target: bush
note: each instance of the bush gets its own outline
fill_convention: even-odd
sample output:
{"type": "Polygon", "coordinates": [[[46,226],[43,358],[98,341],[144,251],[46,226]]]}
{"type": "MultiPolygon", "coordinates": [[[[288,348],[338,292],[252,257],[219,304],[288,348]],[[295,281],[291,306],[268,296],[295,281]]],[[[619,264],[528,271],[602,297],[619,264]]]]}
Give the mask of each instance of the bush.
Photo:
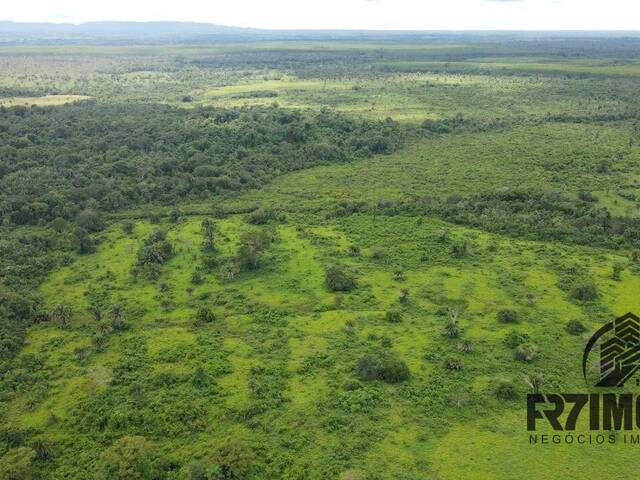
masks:
{"type": "Polygon", "coordinates": [[[495,394],[498,399],[503,400],[512,400],[516,398],[518,394],[516,388],[512,382],[507,380],[502,380],[497,383],[495,390],[495,394]]]}
{"type": "Polygon", "coordinates": [[[158,467],[156,466],[157,458],[155,454],[153,445],[141,436],[125,436],[114,442],[113,445],[104,452],[101,457],[101,463],[98,478],[106,480],[127,480],[138,479],[142,480],[147,479],[157,478],[160,474],[158,467]]]}
{"type": "Polygon", "coordinates": [[[209,309],[205,307],[199,307],[196,314],[196,321],[202,324],[211,323],[216,320],[215,314],[209,309]]]}
{"type": "Polygon", "coordinates": [[[387,355],[370,355],[360,359],[357,366],[357,374],[363,380],[380,380],[389,383],[398,383],[409,379],[410,375],[409,369],[404,361],[393,356],[387,355]]]}
{"type": "Polygon", "coordinates": [[[190,282],[195,285],[201,285],[204,281],[204,279],[201,273],[197,270],[195,270],[192,274],[190,282]]]}
{"type": "Polygon", "coordinates": [[[361,250],[359,246],[355,245],[350,245],[347,249],[347,254],[352,257],[356,257],[360,256],[361,252],[361,250]]]}
{"type": "Polygon", "coordinates": [[[518,360],[526,362],[531,362],[537,357],[538,353],[538,347],[530,343],[523,343],[516,348],[515,356],[518,360]]]}
{"type": "Polygon", "coordinates": [[[385,316],[385,320],[391,323],[400,323],[402,320],[402,314],[400,311],[396,310],[391,310],[386,312],[385,316]]]}
{"type": "Polygon", "coordinates": [[[576,319],[569,321],[566,326],[566,331],[571,334],[574,335],[578,335],[585,332],[586,328],[583,324],[583,323],[576,319]]]}
{"type": "Polygon", "coordinates": [[[254,455],[251,449],[240,443],[234,441],[228,443],[217,450],[213,457],[213,463],[219,468],[219,473],[215,480],[239,480],[248,478],[253,466],[255,459],[254,455]]]}
{"type": "Polygon", "coordinates": [[[384,257],[384,251],[383,247],[375,246],[371,248],[371,257],[375,259],[379,259],[383,257],[384,257]]]}
{"type": "Polygon", "coordinates": [[[469,340],[464,340],[457,344],[457,346],[458,350],[465,353],[469,353],[473,352],[474,348],[473,342],[469,340]]]}
{"type": "Polygon", "coordinates": [[[241,244],[236,257],[236,263],[241,271],[248,271],[258,269],[260,265],[260,258],[262,253],[269,245],[271,241],[271,237],[264,231],[259,231],[255,232],[247,232],[241,236],[241,244]]]}
{"type": "Polygon", "coordinates": [[[132,222],[128,221],[122,224],[122,232],[128,235],[132,234],[134,230],[134,225],[132,222]]]}
{"type": "Polygon", "coordinates": [[[582,282],[573,287],[571,291],[571,296],[575,299],[581,301],[591,301],[596,299],[598,295],[596,287],[594,283],[590,282],[582,282]]]}
{"type": "Polygon", "coordinates": [[[497,313],[497,317],[500,322],[505,323],[515,323],[518,319],[518,315],[516,311],[511,309],[502,309],[497,313]]]}
{"type": "Polygon", "coordinates": [[[462,370],[464,366],[462,361],[458,359],[454,358],[446,358],[443,363],[444,368],[448,370],[462,370]]]}
{"type": "Polygon", "coordinates": [[[284,214],[277,210],[273,209],[261,209],[263,208],[256,210],[248,215],[246,221],[251,224],[256,225],[263,225],[268,223],[272,221],[284,221],[284,214]]]}
{"type": "Polygon", "coordinates": [[[506,346],[510,348],[515,348],[522,344],[529,342],[530,338],[529,334],[518,332],[512,329],[505,337],[503,341],[506,346]]]}
{"type": "Polygon", "coordinates": [[[344,267],[337,265],[332,265],[327,268],[325,274],[325,282],[328,289],[332,291],[350,291],[357,287],[356,277],[344,267]]]}
{"type": "Polygon", "coordinates": [[[31,480],[34,476],[32,463],[36,456],[36,453],[33,449],[25,447],[10,449],[4,455],[0,456],[0,478],[4,480],[31,480]]]}

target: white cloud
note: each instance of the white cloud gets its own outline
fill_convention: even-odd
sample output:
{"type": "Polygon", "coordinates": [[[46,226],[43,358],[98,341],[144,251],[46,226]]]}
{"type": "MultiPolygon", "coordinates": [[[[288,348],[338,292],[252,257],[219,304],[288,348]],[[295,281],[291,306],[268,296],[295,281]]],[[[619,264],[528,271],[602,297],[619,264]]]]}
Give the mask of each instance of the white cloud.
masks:
{"type": "Polygon", "coordinates": [[[29,0],[15,1],[5,0],[0,13],[0,19],[23,21],[62,21],[79,22],[95,20],[172,20],[208,22],[229,25],[269,28],[327,28],[453,30],[470,29],[639,29],[640,3],[635,0],[526,0],[449,0],[441,1],[419,0],[230,0],[180,0],[111,0],[104,2],[88,0],[29,0]]]}

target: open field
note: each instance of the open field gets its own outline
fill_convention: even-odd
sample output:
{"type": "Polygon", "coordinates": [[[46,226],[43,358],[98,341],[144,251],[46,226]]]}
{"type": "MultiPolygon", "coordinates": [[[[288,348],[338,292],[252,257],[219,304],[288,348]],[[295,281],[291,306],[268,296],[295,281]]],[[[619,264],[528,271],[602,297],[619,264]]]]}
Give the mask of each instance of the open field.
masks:
{"type": "MultiPolygon", "coordinates": [[[[0,478],[75,479],[310,479],[503,480],[633,476],[637,470],[637,444],[530,445],[526,424],[526,394],[534,392],[591,392],[581,373],[582,352],[592,333],[624,312],[640,312],[640,73],[635,40],[569,41],[515,39],[511,42],[305,41],[183,45],[44,45],[0,46],[0,288],[0,478]]],[[[575,433],[592,434],[584,416],[575,433]]],[[[598,373],[593,357],[588,365],[589,381],[598,373]]],[[[619,391],[637,393],[635,381],[619,391]]],[[[542,420],[538,433],[554,433],[542,420]]]]}

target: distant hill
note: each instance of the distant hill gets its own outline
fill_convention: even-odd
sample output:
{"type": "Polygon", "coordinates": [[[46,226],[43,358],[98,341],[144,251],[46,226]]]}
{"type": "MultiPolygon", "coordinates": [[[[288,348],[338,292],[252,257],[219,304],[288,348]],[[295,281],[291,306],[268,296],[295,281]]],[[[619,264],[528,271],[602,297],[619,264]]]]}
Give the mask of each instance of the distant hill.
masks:
{"type": "Polygon", "coordinates": [[[208,23],[188,22],[88,22],[80,24],[62,23],[22,23],[6,21],[0,21],[0,36],[21,37],[27,38],[31,37],[55,37],[59,38],[78,37],[184,37],[204,35],[228,35],[249,34],[257,32],[257,29],[223,26],[208,23]]]}

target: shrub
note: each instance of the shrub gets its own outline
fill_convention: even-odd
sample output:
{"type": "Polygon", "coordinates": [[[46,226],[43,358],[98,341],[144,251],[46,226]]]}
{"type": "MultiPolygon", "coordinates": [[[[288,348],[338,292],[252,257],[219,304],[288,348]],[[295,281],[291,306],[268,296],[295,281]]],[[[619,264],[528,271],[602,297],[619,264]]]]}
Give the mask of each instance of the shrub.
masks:
{"type": "Polygon", "coordinates": [[[145,479],[158,478],[160,471],[156,465],[157,459],[155,454],[153,445],[141,436],[125,436],[114,442],[101,456],[100,468],[98,478],[106,480],[120,480],[145,479]]]}
{"type": "Polygon", "coordinates": [[[586,328],[583,323],[576,319],[573,319],[568,322],[566,326],[566,331],[571,334],[574,335],[578,335],[585,332],[586,328]]]}
{"type": "Polygon", "coordinates": [[[196,315],[196,322],[203,324],[210,323],[214,322],[216,319],[215,314],[209,309],[203,306],[198,308],[196,315]]]}
{"type": "Polygon", "coordinates": [[[260,264],[260,257],[263,251],[267,248],[271,241],[271,237],[264,231],[258,231],[256,232],[248,232],[242,235],[240,247],[236,256],[236,263],[241,271],[256,270],[260,264]]]}
{"type": "Polygon", "coordinates": [[[576,284],[571,291],[571,296],[575,299],[581,301],[591,301],[596,299],[598,295],[596,287],[594,283],[587,281],[576,284]]]}
{"type": "Polygon", "coordinates": [[[132,234],[134,230],[134,225],[132,222],[128,221],[123,223],[122,228],[123,233],[127,234],[128,235],[132,234]]]}
{"type": "Polygon", "coordinates": [[[386,321],[390,322],[391,323],[400,323],[402,320],[402,314],[400,311],[396,310],[391,310],[386,312],[385,317],[386,321]]]}
{"type": "Polygon", "coordinates": [[[104,219],[103,219],[101,214],[91,209],[86,209],[79,213],[76,219],[76,224],[90,233],[95,233],[100,231],[104,229],[105,225],[104,219]]]}
{"type": "Polygon", "coordinates": [[[384,257],[384,251],[383,247],[375,246],[371,248],[371,257],[375,259],[379,259],[383,257],[384,257]]]}
{"type": "Polygon", "coordinates": [[[398,300],[401,304],[405,304],[408,303],[409,299],[409,290],[407,289],[402,289],[399,296],[398,300]]]}
{"type": "Polygon", "coordinates": [[[525,381],[534,393],[539,393],[541,389],[544,384],[544,377],[540,374],[533,374],[531,375],[525,375],[525,381]]]}
{"type": "Polygon", "coordinates": [[[530,337],[527,333],[522,333],[512,330],[506,335],[503,341],[506,346],[510,348],[515,348],[522,344],[529,342],[530,337]]]}
{"type": "Polygon", "coordinates": [[[238,480],[248,478],[253,466],[255,458],[252,450],[243,444],[235,441],[231,441],[217,450],[213,456],[213,463],[218,466],[219,471],[218,476],[214,478],[220,480],[238,480]]]}
{"type": "Polygon", "coordinates": [[[537,357],[538,353],[538,347],[530,343],[523,343],[516,348],[515,355],[516,359],[526,362],[531,362],[537,357]]]}
{"type": "Polygon", "coordinates": [[[409,379],[410,373],[406,363],[402,360],[390,355],[370,355],[360,359],[357,366],[357,374],[363,380],[380,380],[389,383],[398,383],[409,379]]]}
{"type": "Polygon", "coordinates": [[[462,370],[464,366],[462,361],[458,359],[454,358],[446,358],[443,363],[444,368],[448,370],[462,370]]]}
{"type": "Polygon", "coordinates": [[[261,209],[256,210],[248,215],[246,221],[251,224],[256,225],[263,225],[272,221],[284,221],[284,215],[280,211],[273,209],[265,209],[261,208],[261,209]]]}
{"type": "Polygon", "coordinates": [[[514,400],[517,396],[517,392],[516,388],[511,381],[507,380],[500,380],[496,385],[495,390],[495,394],[498,399],[503,400],[514,400]]]}
{"type": "Polygon", "coordinates": [[[332,265],[327,268],[325,274],[325,282],[328,289],[332,291],[350,291],[357,287],[355,276],[344,267],[337,265],[332,265]]]}
{"type": "Polygon", "coordinates": [[[443,335],[449,338],[457,338],[461,333],[461,329],[459,325],[459,310],[455,308],[448,308],[447,311],[448,317],[447,321],[443,330],[443,335]]]}
{"type": "Polygon", "coordinates": [[[210,480],[219,478],[220,474],[220,471],[217,465],[212,465],[199,461],[193,461],[184,468],[184,475],[185,480],[210,480]]]}
{"type": "Polygon", "coordinates": [[[73,315],[73,311],[68,305],[64,304],[57,304],[51,311],[49,316],[51,320],[57,323],[61,326],[64,327],[68,326],[71,322],[73,315]]]}
{"type": "Polygon", "coordinates": [[[497,316],[498,320],[503,323],[515,323],[518,319],[518,315],[516,311],[511,309],[503,309],[499,311],[498,310],[497,316]]]}
{"type": "Polygon", "coordinates": [[[451,245],[450,253],[453,258],[459,258],[463,257],[467,254],[469,249],[468,246],[467,242],[463,241],[461,242],[457,242],[451,245]]]}
{"type": "Polygon", "coordinates": [[[352,257],[356,257],[360,256],[361,252],[361,250],[359,246],[355,245],[350,245],[347,249],[347,254],[352,257]]]}
{"type": "Polygon", "coordinates": [[[586,191],[579,191],[578,194],[578,198],[583,201],[586,202],[593,203],[598,202],[598,197],[596,197],[593,193],[586,191]]]}
{"type": "Polygon", "coordinates": [[[35,477],[32,464],[36,456],[36,452],[33,449],[25,447],[21,447],[8,450],[4,455],[0,456],[0,477],[4,480],[30,480],[35,477]]]}
{"type": "Polygon", "coordinates": [[[192,274],[190,282],[195,285],[199,285],[203,283],[204,279],[201,273],[197,270],[195,270],[192,274]]]}
{"type": "Polygon", "coordinates": [[[611,278],[616,281],[620,281],[621,279],[621,275],[625,268],[624,264],[618,262],[613,265],[612,270],[612,276],[611,278]]]}
{"type": "Polygon", "coordinates": [[[471,353],[474,349],[474,345],[472,344],[474,343],[469,340],[464,340],[460,342],[459,342],[457,346],[458,350],[465,353],[471,353]]]}

